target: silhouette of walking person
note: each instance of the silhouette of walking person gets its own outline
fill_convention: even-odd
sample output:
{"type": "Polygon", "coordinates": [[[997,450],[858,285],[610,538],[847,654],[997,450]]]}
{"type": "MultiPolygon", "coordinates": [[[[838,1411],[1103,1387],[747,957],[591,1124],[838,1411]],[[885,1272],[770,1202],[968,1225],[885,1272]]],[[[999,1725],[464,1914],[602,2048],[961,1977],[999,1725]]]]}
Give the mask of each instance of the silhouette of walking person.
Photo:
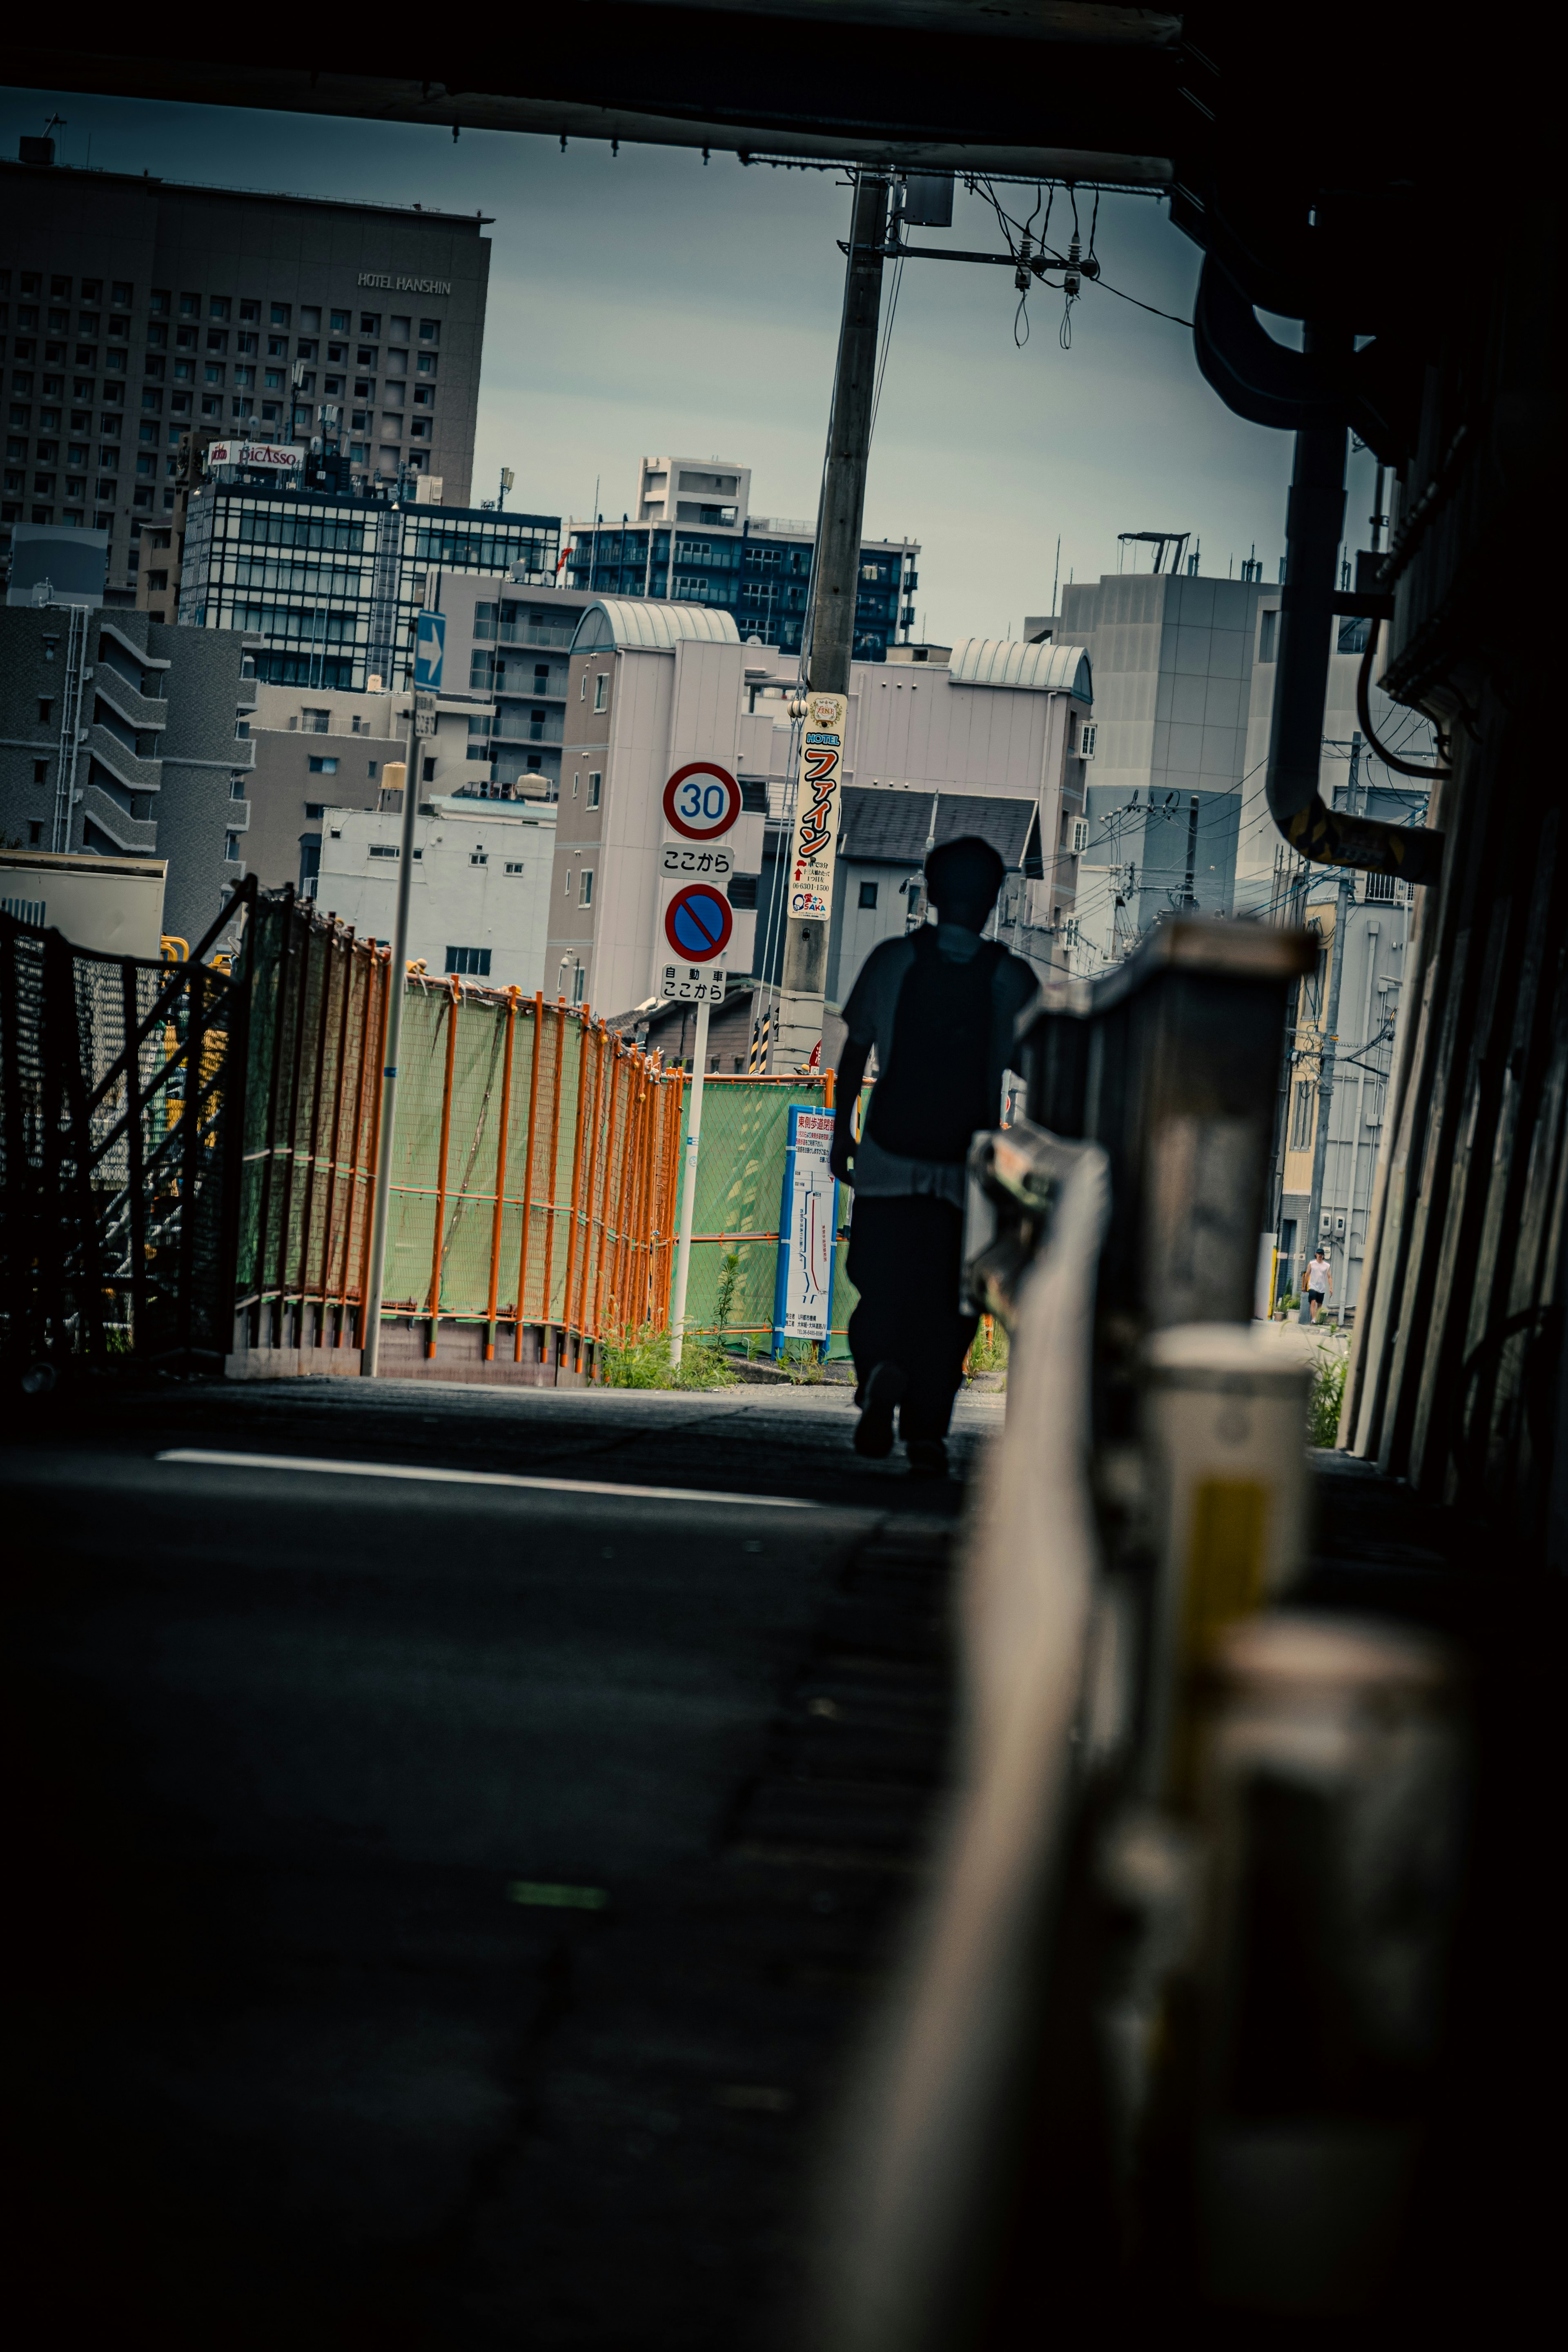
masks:
{"type": "Polygon", "coordinates": [[[847,1327],[862,1412],[853,1443],[860,1454],[883,1459],[892,1449],[895,1413],[912,1473],[942,1475],[947,1468],[945,1437],[976,1318],[960,1312],[961,1247],[966,1156],[974,1132],[996,1123],[1016,1020],[1037,986],[1029,966],[982,934],[1006,871],[998,854],[979,837],[963,836],[935,849],[926,861],[927,890],[939,919],[879,945],[866,961],[844,1009],[848,1036],[840,1058],[831,1164],[835,1174],[852,1182],[855,1194],[847,1270],[860,1297],[847,1327]],[[852,1127],[859,1088],[873,1045],[879,1071],[858,1146],[852,1127]]]}

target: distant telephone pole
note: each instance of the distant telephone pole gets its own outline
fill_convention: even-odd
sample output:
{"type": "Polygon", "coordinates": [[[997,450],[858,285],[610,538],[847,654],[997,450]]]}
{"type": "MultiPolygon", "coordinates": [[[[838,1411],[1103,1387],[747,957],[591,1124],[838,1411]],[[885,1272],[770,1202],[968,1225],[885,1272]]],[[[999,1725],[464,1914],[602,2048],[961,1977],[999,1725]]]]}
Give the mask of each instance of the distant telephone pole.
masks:
{"type": "MultiPolygon", "coordinates": [[[[1352,876],[1342,869],[1338,884],[1327,1003],[1323,1010],[1317,1099],[1317,1115],[1308,1223],[1308,1248],[1315,1248],[1321,1238],[1320,1231],[1329,1138],[1341,991],[1353,887],[1352,876]]],[[[1300,1320],[1310,1321],[1310,1306],[1303,1280],[1300,1320]]]]}

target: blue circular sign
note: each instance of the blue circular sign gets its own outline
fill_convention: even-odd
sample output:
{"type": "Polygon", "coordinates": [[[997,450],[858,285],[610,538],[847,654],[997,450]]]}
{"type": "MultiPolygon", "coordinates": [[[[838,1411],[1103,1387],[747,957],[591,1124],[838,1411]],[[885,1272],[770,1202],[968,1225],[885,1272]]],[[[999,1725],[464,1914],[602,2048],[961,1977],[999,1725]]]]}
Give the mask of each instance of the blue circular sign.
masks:
{"type": "Polygon", "coordinates": [[[712,961],[724,950],[731,935],[733,917],[730,900],[711,883],[698,883],[684,887],[672,897],[665,915],[666,937],[672,949],[688,963],[696,964],[712,961]]]}

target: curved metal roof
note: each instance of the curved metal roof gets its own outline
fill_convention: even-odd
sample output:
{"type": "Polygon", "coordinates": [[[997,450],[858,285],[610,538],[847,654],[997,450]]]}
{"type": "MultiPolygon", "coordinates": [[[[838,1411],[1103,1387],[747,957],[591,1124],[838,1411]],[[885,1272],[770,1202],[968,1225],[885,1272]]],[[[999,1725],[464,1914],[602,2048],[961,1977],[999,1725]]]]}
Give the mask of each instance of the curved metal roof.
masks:
{"type": "Polygon", "coordinates": [[[1091,667],[1086,648],[1079,646],[971,638],[953,645],[949,668],[951,683],[1002,687],[1069,695],[1091,705],[1093,694],[1091,667]]]}
{"type": "Polygon", "coordinates": [[[729,612],[684,603],[605,599],[584,608],[570,647],[574,653],[620,646],[667,651],[680,640],[740,643],[734,619],[729,612]]]}

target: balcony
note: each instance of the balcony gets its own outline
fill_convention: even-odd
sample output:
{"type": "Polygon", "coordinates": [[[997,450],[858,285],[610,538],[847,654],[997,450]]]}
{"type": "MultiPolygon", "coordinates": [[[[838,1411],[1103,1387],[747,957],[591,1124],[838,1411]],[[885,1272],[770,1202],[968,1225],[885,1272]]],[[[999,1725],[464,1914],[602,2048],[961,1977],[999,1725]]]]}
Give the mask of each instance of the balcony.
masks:
{"type": "Polygon", "coordinates": [[[94,691],[134,730],[162,730],[168,724],[169,708],[167,701],[142,694],[120,672],[101,659],[94,665],[91,684],[94,691]]]}
{"type": "Polygon", "coordinates": [[[533,719],[526,710],[504,709],[497,715],[492,739],[495,743],[541,743],[560,745],[563,740],[563,712],[552,711],[542,719],[533,719]]]}
{"type": "Polygon", "coordinates": [[[522,623],[476,619],[473,633],[475,641],[535,646],[546,648],[564,649],[570,647],[577,625],[575,618],[570,624],[546,626],[522,623]]]}
{"type": "Polygon", "coordinates": [[[100,764],[129,791],[139,793],[154,793],[161,789],[162,761],[158,759],[143,760],[133,754],[106,726],[95,721],[83,734],[80,751],[100,764]]]}
{"type": "Polygon", "coordinates": [[[128,855],[147,855],[155,853],[157,845],[157,822],[132,819],[113,798],[96,784],[89,782],[82,793],[81,805],[84,821],[90,824],[128,855]]]}

